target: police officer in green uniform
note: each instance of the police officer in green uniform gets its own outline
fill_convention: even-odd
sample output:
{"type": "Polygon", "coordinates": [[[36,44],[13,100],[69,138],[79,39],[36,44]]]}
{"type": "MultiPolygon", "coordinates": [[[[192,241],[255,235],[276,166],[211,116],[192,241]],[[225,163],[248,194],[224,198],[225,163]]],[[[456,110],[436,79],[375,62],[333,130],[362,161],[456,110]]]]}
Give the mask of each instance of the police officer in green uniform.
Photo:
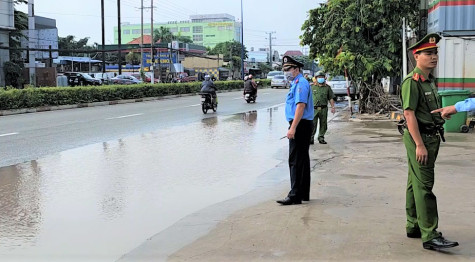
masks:
{"type": "Polygon", "coordinates": [[[441,39],[438,34],[430,34],[409,48],[413,53],[416,63],[416,67],[409,75],[405,77],[401,87],[401,95],[404,114],[407,124],[407,128],[404,132],[403,139],[407,152],[409,169],[406,193],[406,215],[407,219],[406,228],[407,238],[421,238],[425,249],[438,249],[458,246],[457,242],[450,241],[444,238],[441,233],[436,231],[438,224],[438,215],[436,197],[432,191],[434,184],[434,166],[438,153],[441,139],[443,140],[443,130],[442,125],[444,121],[439,114],[431,114],[432,111],[441,107],[440,99],[437,90],[435,79],[430,73],[437,66],[438,56],[437,42],[441,39]]]}
{"type": "Polygon", "coordinates": [[[335,111],[334,100],[334,95],[332,90],[330,86],[325,83],[325,75],[323,71],[318,71],[315,76],[312,87],[312,92],[314,104],[314,108],[313,129],[310,144],[314,144],[314,137],[316,133],[318,122],[319,124],[319,129],[318,140],[320,144],[326,144],[328,143],[324,140],[324,136],[327,130],[328,103],[329,101],[331,106],[331,111],[334,115],[335,111]]]}

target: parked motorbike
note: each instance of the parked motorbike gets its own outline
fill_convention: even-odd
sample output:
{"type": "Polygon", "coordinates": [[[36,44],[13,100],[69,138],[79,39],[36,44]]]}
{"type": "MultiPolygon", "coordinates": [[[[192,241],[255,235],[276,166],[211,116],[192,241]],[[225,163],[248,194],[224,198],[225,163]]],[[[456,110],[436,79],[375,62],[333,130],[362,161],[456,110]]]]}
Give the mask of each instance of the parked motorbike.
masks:
{"type": "Polygon", "coordinates": [[[211,109],[215,112],[217,111],[217,105],[216,100],[213,100],[212,95],[209,93],[199,93],[200,96],[201,94],[201,100],[202,110],[204,114],[207,114],[208,110],[211,109]]]}
{"type": "Polygon", "coordinates": [[[245,92],[244,95],[244,99],[245,99],[247,103],[251,103],[251,102],[255,103],[256,101],[256,99],[257,95],[255,94],[250,93],[252,92],[245,92]]]}

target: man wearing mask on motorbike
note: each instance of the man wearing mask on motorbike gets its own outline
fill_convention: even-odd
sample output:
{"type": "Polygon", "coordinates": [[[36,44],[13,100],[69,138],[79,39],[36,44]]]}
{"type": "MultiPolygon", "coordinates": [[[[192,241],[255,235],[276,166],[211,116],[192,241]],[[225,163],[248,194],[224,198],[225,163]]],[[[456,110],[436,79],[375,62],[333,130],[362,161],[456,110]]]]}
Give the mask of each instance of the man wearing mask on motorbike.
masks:
{"type": "Polygon", "coordinates": [[[253,79],[253,75],[251,74],[250,73],[247,77],[247,79],[245,78],[244,86],[244,90],[243,95],[244,95],[247,93],[249,93],[254,96],[257,94],[257,85],[254,81],[253,79]]]}
{"type": "Polygon", "coordinates": [[[313,130],[311,137],[310,144],[314,144],[314,138],[317,128],[318,123],[319,125],[319,129],[318,140],[320,144],[326,144],[328,143],[324,140],[324,136],[327,130],[328,103],[329,101],[331,106],[331,111],[334,115],[335,111],[334,100],[334,94],[330,86],[325,83],[325,74],[323,71],[319,71],[315,74],[314,81],[312,87],[312,91],[314,106],[313,130]]]}
{"type": "Polygon", "coordinates": [[[313,99],[309,83],[303,76],[300,71],[303,66],[303,64],[288,56],[283,56],[283,70],[292,80],[289,92],[286,99],[285,114],[287,120],[290,126],[287,133],[287,137],[289,140],[289,164],[291,185],[291,189],[286,198],[276,202],[285,205],[301,204],[302,201],[309,201],[310,187],[310,159],[309,154],[310,138],[313,126],[313,118],[314,114],[313,99]]]}
{"type": "Polygon", "coordinates": [[[211,94],[213,99],[216,104],[218,103],[217,98],[216,91],[217,89],[210,77],[209,75],[205,75],[204,80],[201,85],[201,92],[203,93],[207,93],[211,94]]]}

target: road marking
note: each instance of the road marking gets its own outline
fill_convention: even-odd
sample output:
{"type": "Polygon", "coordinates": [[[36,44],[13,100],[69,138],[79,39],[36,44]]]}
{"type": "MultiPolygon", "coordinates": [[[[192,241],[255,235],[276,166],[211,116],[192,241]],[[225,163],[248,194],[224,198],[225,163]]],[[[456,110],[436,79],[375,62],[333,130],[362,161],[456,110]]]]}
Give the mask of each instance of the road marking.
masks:
{"type": "Polygon", "coordinates": [[[262,93],[262,95],[267,95],[271,93],[265,92],[267,93],[262,93]]]}
{"type": "Polygon", "coordinates": [[[201,104],[193,104],[195,105],[184,106],[187,107],[194,107],[201,106],[201,104]]]}
{"type": "Polygon", "coordinates": [[[233,100],[243,99],[243,97],[239,97],[237,98],[233,98],[233,100]]]}
{"type": "Polygon", "coordinates": [[[135,114],[127,115],[116,117],[106,118],[106,120],[119,119],[133,117],[143,115],[143,113],[138,113],[140,114],[135,114]]]}
{"type": "Polygon", "coordinates": [[[17,135],[19,133],[14,132],[16,133],[12,133],[0,134],[0,137],[9,136],[13,135],[17,135]]]}

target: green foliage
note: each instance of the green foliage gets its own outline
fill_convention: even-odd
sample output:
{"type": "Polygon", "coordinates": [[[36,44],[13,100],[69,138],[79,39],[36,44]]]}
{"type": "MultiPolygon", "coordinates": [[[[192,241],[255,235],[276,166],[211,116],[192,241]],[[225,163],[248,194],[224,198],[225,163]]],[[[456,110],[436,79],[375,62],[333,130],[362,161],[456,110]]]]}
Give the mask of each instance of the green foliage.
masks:
{"type": "Polygon", "coordinates": [[[259,70],[260,68],[263,74],[267,74],[269,72],[273,70],[273,68],[269,65],[266,63],[258,63],[259,70]]]}
{"type": "Polygon", "coordinates": [[[69,35],[65,37],[58,37],[58,45],[59,49],[69,50],[71,51],[60,51],[59,54],[61,56],[75,56],[74,51],[79,49],[88,50],[92,50],[95,48],[87,45],[88,41],[89,41],[89,37],[82,38],[77,41],[75,40],[75,36],[69,35]]]}
{"type": "Polygon", "coordinates": [[[393,0],[382,1],[378,0],[331,0],[317,8],[309,11],[309,17],[302,26],[304,33],[301,37],[302,43],[310,46],[310,53],[317,58],[326,71],[333,74],[342,74],[345,68],[352,77],[360,78],[365,81],[371,79],[380,79],[386,76],[394,76],[399,74],[401,66],[402,48],[401,37],[402,17],[406,17],[412,27],[416,28],[418,20],[418,12],[419,0],[409,0],[405,1],[393,0]]]}
{"type": "MultiPolygon", "coordinates": [[[[125,59],[128,64],[136,65],[140,64],[141,60],[141,58],[140,53],[135,52],[131,51],[125,56],[125,59]]],[[[142,79],[144,79],[143,77],[142,79]]]]}
{"type": "Polygon", "coordinates": [[[4,63],[4,66],[5,82],[7,86],[11,86],[16,88],[20,88],[21,87],[22,73],[22,68],[17,64],[13,62],[8,61],[4,63]]]}
{"type": "MultiPolygon", "coordinates": [[[[147,97],[156,97],[194,93],[200,92],[201,86],[201,82],[193,82],[189,83],[146,84],[126,85],[93,86],[71,87],[47,87],[4,90],[0,91],[0,110],[30,108],[46,106],[54,106],[74,104],[78,104],[107,101],[112,101],[126,99],[141,99],[147,97]]],[[[215,81],[218,91],[228,90],[243,89],[243,81],[215,81]]],[[[268,85],[270,81],[264,80],[260,80],[261,85],[268,85]]]]}
{"type": "Polygon", "coordinates": [[[167,28],[162,26],[159,28],[154,30],[153,39],[154,43],[155,42],[159,41],[165,43],[169,43],[175,40],[184,43],[193,43],[192,39],[191,38],[187,36],[182,36],[179,32],[178,35],[173,35],[173,33],[167,28]]]}
{"type": "MultiPolygon", "coordinates": [[[[233,57],[241,57],[242,47],[241,43],[237,41],[228,41],[226,42],[218,43],[209,53],[210,55],[214,55],[221,54],[224,56],[224,60],[226,61],[230,61],[233,57]]],[[[244,59],[248,58],[247,52],[248,54],[248,52],[245,46],[244,47],[244,59]]]]}

